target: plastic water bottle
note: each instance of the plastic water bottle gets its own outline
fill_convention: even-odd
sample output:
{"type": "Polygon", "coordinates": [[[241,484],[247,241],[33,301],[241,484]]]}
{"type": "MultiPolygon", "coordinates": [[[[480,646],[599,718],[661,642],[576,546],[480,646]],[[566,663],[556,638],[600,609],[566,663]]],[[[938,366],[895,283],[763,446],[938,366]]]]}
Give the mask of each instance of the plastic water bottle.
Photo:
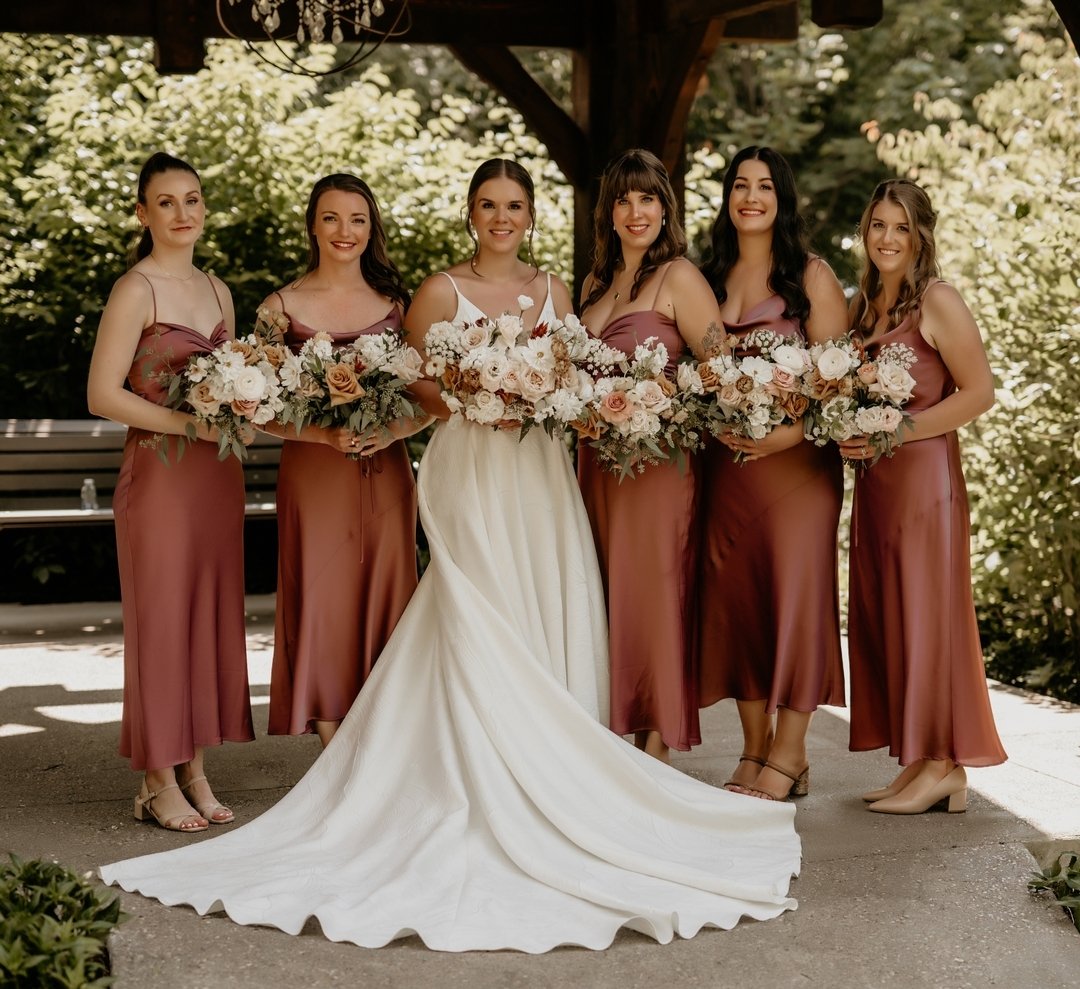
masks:
{"type": "Polygon", "coordinates": [[[85,478],[82,483],[80,494],[81,509],[85,510],[97,510],[99,507],[95,482],[93,478],[85,478]]]}

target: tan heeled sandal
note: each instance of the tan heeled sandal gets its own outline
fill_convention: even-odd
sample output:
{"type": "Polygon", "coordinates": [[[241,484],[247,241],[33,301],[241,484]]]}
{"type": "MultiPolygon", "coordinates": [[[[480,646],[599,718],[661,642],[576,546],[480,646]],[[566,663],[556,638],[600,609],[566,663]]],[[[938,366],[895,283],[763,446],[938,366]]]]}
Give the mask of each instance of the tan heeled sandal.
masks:
{"type": "MultiPolygon", "coordinates": [[[[749,784],[739,782],[732,777],[722,785],[726,789],[735,792],[745,792],[749,789],[749,784]]],[[[743,761],[754,763],[761,767],[766,766],[766,760],[762,758],[744,753],[739,758],[736,771],[738,771],[738,767],[743,761]]]]}
{"type": "MultiPolygon", "coordinates": [[[[209,801],[202,803],[192,801],[198,812],[211,823],[221,825],[232,823],[235,819],[235,814],[231,809],[215,801],[209,801]]],[[[191,779],[186,783],[179,787],[185,794],[191,786],[199,782],[209,782],[204,774],[191,779]]]]}
{"type": "Polygon", "coordinates": [[[191,826],[184,826],[184,822],[204,820],[196,813],[181,814],[166,820],[162,819],[153,808],[153,801],[161,794],[170,789],[181,789],[176,783],[169,784],[156,791],[149,791],[144,781],[139,793],[134,800],[133,816],[136,820],[141,821],[151,819],[164,829],[184,833],[193,833],[205,831],[209,828],[209,823],[195,824],[191,826]]]}
{"type": "Polygon", "coordinates": [[[745,792],[752,796],[773,801],[786,801],[791,797],[806,796],[809,791],[809,764],[796,774],[770,761],[766,761],[763,768],[770,769],[791,780],[791,785],[785,793],[775,793],[756,786],[746,788],[745,792]]]}

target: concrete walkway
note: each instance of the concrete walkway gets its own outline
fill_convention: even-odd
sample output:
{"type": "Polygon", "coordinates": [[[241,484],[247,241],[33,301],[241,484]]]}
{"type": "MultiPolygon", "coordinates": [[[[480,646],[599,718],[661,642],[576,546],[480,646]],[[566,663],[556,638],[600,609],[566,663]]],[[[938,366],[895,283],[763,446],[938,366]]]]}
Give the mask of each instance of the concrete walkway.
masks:
{"type": "MultiPolygon", "coordinates": [[[[451,955],[427,951],[415,937],[375,951],[326,941],[313,924],[298,938],[271,929],[241,928],[220,915],[200,918],[193,912],[122,893],[124,909],[132,916],[111,939],[113,965],[119,989],[166,986],[186,989],[332,987],[468,987],[474,989],[563,986],[630,989],[830,987],[1063,989],[1080,985],[1080,936],[1058,908],[1025,892],[1036,854],[1080,848],[1080,709],[994,685],[990,694],[1010,761],[1001,767],[971,771],[968,813],[891,817],[866,813],[858,794],[891,778],[896,768],[883,753],[849,754],[843,712],[824,708],[809,732],[812,792],[798,803],[797,826],[805,844],[802,876],[792,884],[800,909],[769,923],[745,922],[731,932],[711,931],[665,946],[625,932],[603,953],[569,948],[534,957],[508,952],[451,955]]],[[[130,806],[139,782],[115,752],[123,677],[118,609],[115,605],[0,607],[0,853],[49,858],[76,870],[197,840],[133,821],[130,806]]],[[[275,802],[319,754],[317,740],[265,736],[272,630],[268,599],[253,599],[249,640],[250,670],[258,741],[211,752],[206,762],[220,795],[247,821],[275,802]]],[[[675,759],[676,766],[715,785],[727,778],[741,749],[735,707],[724,703],[704,713],[705,745],[675,759]]]]}

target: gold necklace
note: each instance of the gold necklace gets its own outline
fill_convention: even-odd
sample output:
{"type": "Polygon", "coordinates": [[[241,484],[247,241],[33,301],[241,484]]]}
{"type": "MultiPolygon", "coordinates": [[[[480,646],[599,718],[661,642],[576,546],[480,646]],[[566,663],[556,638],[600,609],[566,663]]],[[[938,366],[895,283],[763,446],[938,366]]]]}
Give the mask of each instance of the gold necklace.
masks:
{"type": "Polygon", "coordinates": [[[180,282],[189,282],[194,276],[197,269],[192,265],[188,276],[178,276],[168,271],[157,259],[151,251],[150,258],[161,273],[166,276],[180,282]]]}

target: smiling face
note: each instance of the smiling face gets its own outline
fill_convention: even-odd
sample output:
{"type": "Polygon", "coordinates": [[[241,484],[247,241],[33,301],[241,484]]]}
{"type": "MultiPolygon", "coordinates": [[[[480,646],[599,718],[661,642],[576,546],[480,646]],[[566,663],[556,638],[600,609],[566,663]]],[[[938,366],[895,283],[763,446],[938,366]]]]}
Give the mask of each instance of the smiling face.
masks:
{"type": "Polygon", "coordinates": [[[371,233],[370,205],[361,193],[336,189],[329,189],[320,195],[310,231],[317,246],[319,262],[353,262],[358,260],[367,247],[371,233]]]}
{"type": "Polygon", "coordinates": [[[656,240],[660,233],[664,217],[663,205],[659,197],[652,193],[630,190],[626,194],[615,199],[612,209],[612,221],[624,251],[629,248],[640,250],[645,250],[656,240]]]}
{"type": "Polygon", "coordinates": [[[883,200],[874,205],[865,235],[865,247],[868,259],[878,270],[882,276],[903,275],[913,264],[916,246],[911,224],[906,211],[900,204],[889,200],[883,200]]]}
{"type": "Polygon", "coordinates": [[[775,184],[767,163],[757,159],[747,159],[740,164],[729,197],[729,215],[732,223],[739,233],[759,233],[771,230],[775,222],[777,214],[777,198],[775,184]]]}
{"type": "Polygon", "coordinates": [[[516,254],[532,220],[526,191],[514,180],[504,176],[489,179],[481,184],[477,190],[472,209],[469,215],[481,251],[486,250],[516,254]]]}
{"type": "Polygon", "coordinates": [[[145,202],[137,205],[136,214],[140,222],[148,227],[155,246],[170,247],[191,247],[203,232],[206,210],[199,179],[190,172],[179,169],[170,169],[152,176],[146,185],[145,202]]]}

